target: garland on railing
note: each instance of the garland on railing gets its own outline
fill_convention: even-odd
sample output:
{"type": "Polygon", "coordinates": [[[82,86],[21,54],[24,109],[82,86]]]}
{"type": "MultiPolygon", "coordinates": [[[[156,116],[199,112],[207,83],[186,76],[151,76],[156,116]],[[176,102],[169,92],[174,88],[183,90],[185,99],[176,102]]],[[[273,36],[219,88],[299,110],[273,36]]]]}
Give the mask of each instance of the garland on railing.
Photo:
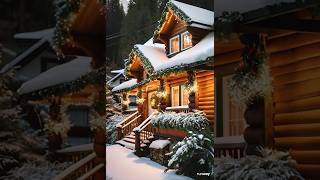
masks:
{"type": "Polygon", "coordinates": [[[42,89],[23,95],[23,96],[28,98],[29,99],[41,99],[53,96],[60,96],[65,95],[70,93],[74,93],[78,92],[88,85],[93,84],[103,84],[105,81],[105,67],[104,67],[97,69],[90,72],[84,75],[73,81],[69,82],[67,82],[56,85],[42,89]]]}
{"type": "Polygon", "coordinates": [[[241,40],[245,45],[242,56],[242,60],[239,64],[236,70],[235,75],[233,75],[232,79],[229,83],[230,93],[233,99],[241,103],[250,104],[256,99],[260,97],[263,97],[268,94],[272,91],[271,78],[269,72],[269,68],[266,62],[267,56],[265,50],[265,44],[264,37],[260,34],[246,34],[241,36],[241,40]]]}

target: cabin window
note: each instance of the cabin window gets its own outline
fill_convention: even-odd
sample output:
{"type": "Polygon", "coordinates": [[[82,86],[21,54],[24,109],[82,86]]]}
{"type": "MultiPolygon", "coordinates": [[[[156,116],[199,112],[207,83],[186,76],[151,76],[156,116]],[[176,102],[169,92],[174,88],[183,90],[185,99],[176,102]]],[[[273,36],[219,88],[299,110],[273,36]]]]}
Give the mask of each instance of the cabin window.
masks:
{"type": "Polygon", "coordinates": [[[137,107],[137,103],[136,102],[137,96],[133,95],[129,95],[128,98],[129,103],[128,108],[129,109],[133,109],[137,107]]]}
{"type": "Polygon", "coordinates": [[[246,126],[246,123],[244,117],[245,105],[237,103],[233,101],[232,100],[229,94],[228,84],[229,80],[233,77],[230,75],[222,78],[223,90],[222,88],[223,96],[223,124],[223,136],[237,136],[242,135],[244,130],[246,126]]]}
{"type": "Polygon", "coordinates": [[[170,39],[170,54],[176,53],[180,51],[180,39],[179,35],[176,36],[170,39]]]}
{"type": "Polygon", "coordinates": [[[69,118],[74,127],[88,127],[89,125],[89,109],[87,107],[81,106],[73,106],[69,108],[68,112],[69,118]]]}
{"type": "Polygon", "coordinates": [[[188,105],[189,102],[188,97],[189,96],[187,91],[185,91],[185,85],[175,85],[177,86],[172,86],[171,89],[171,106],[174,107],[179,106],[183,106],[188,105]]]}
{"type": "Polygon", "coordinates": [[[182,50],[188,49],[188,48],[192,47],[192,35],[188,32],[184,32],[182,35],[182,50]]]}

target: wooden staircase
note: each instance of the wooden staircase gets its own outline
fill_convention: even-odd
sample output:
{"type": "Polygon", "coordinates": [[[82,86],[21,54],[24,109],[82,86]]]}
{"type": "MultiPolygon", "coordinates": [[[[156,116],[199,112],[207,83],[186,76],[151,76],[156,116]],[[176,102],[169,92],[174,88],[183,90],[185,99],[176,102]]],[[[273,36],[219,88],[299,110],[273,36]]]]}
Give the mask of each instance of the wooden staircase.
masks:
{"type": "Polygon", "coordinates": [[[156,129],[152,127],[151,121],[151,117],[155,115],[155,113],[151,114],[148,118],[141,123],[140,124],[138,123],[141,117],[141,115],[137,112],[135,112],[135,113],[129,116],[129,117],[125,119],[117,125],[118,141],[116,141],[116,144],[118,144],[127,148],[135,151],[137,155],[142,156],[146,156],[148,153],[149,146],[154,139],[154,134],[156,129]]]}

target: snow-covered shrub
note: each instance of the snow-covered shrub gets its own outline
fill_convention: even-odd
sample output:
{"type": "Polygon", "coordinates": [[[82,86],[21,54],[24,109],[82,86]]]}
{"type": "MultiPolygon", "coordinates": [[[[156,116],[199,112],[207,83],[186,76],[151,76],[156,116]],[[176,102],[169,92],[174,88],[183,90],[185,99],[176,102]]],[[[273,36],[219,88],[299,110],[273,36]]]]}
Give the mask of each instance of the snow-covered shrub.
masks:
{"type": "Polygon", "coordinates": [[[304,178],[294,169],[295,161],[290,157],[288,152],[284,152],[267,149],[260,149],[262,157],[256,156],[247,156],[240,159],[234,159],[230,157],[216,158],[215,157],[214,168],[213,170],[215,175],[215,179],[220,180],[248,179],[257,180],[263,179],[266,180],[277,180],[292,179],[303,180],[304,178]]]}
{"type": "Polygon", "coordinates": [[[60,173],[69,166],[71,164],[67,162],[63,163],[51,163],[47,161],[42,161],[44,162],[29,162],[24,164],[20,167],[14,169],[10,171],[8,177],[7,175],[6,179],[14,179],[35,180],[43,180],[52,179],[52,178],[60,173]]]}
{"type": "Polygon", "coordinates": [[[167,112],[158,112],[154,117],[153,115],[152,120],[151,122],[154,127],[179,129],[186,131],[200,131],[208,127],[208,120],[206,117],[204,112],[200,111],[191,112],[187,113],[182,112],[180,113],[165,111],[167,112]]]}
{"type": "Polygon", "coordinates": [[[70,129],[72,125],[69,119],[69,117],[66,113],[66,108],[67,110],[68,105],[63,105],[59,110],[59,116],[58,118],[54,118],[50,116],[46,121],[45,126],[44,125],[46,132],[47,130],[50,135],[50,133],[58,135],[60,134],[63,138],[67,137],[67,134],[70,129]]]}
{"type": "Polygon", "coordinates": [[[207,173],[209,178],[213,178],[213,171],[212,171],[214,164],[214,156],[213,141],[213,137],[211,133],[203,131],[202,133],[196,133],[189,131],[188,136],[181,141],[176,144],[173,148],[171,159],[169,161],[168,165],[168,169],[178,169],[177,173],[182,174],[193,177],[197,177],[197,173],[207,173]]]}
{"type": "Polygon", "coordinates": [[[106,126],[107,138],[106,136],[107,142],[107,144],[114,144],[117,139],[117,136],[116,125],[124,119],[127,117],[124,115],[113,115],[115,116],[111,116],[107,121],[106,126]]]}

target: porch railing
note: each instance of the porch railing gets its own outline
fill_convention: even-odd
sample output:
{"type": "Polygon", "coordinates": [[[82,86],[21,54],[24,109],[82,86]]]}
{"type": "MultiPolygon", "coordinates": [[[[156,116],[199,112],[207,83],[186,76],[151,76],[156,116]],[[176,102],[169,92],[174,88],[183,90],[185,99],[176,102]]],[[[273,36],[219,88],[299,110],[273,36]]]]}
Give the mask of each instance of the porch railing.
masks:
{"type": "Polygon", "coordinates": [[[94,159],[96,158],[96,154],[94,153],[92,153],[80,160],[76,163],[72,165],[61,173],[53,178],[53,180],[64,180],[83,179],[93,179],[94,174],[103,168],[104,166],[104,164],[103,163],[96,165],[94,163],[94,159]]]}
{"type": "Polygon", "coordinates": [[[125,119],[116,125],[117,131],[117,139],[119,140],[125,136],[131,133],[134,128],[138,126],[139,121],[141,117],[141,115],[137,112],[135,112],[125,119]]]}
{"type": "Polygon", "coordinates": [[[245,156],[245,150],[246,144],[244,139],[243,136],[231,136],[229,137],[219,137],[215,138],[214,147],[214,151],[215,157],[217,157],[230,156],[230,157],[238,159],[245,156]]]}
{"type": "Polygon", "coordinates": [[[158,112],[154,112],[145,120],[137,127],[133,129],[133,130],[135,134],[135,150],[139,155],[141,148],[141,142],[148,139],[151,136],[155,134],[156,128],[153,127],[151,123],[152,117],[158,112]]]}
{"type": "Polygon", "coordinates": [[[188,113],[189,111],[189,107],[187,106],[177,106],[175,107],[168,107],[167,106],[166,111],[173,111],[177,113],[181,112],[188,113]]]}
{"type": "Polygon", "coordinates": [[[74,146],[62,149],[57,151],[57,154],[59,159],[63,159],[63,161],[67,161],[70,162],[75,163],[82,159],[93,152],[93,143],[89,143],[91,144],[86,144],[82,145],[74,146]]]}

